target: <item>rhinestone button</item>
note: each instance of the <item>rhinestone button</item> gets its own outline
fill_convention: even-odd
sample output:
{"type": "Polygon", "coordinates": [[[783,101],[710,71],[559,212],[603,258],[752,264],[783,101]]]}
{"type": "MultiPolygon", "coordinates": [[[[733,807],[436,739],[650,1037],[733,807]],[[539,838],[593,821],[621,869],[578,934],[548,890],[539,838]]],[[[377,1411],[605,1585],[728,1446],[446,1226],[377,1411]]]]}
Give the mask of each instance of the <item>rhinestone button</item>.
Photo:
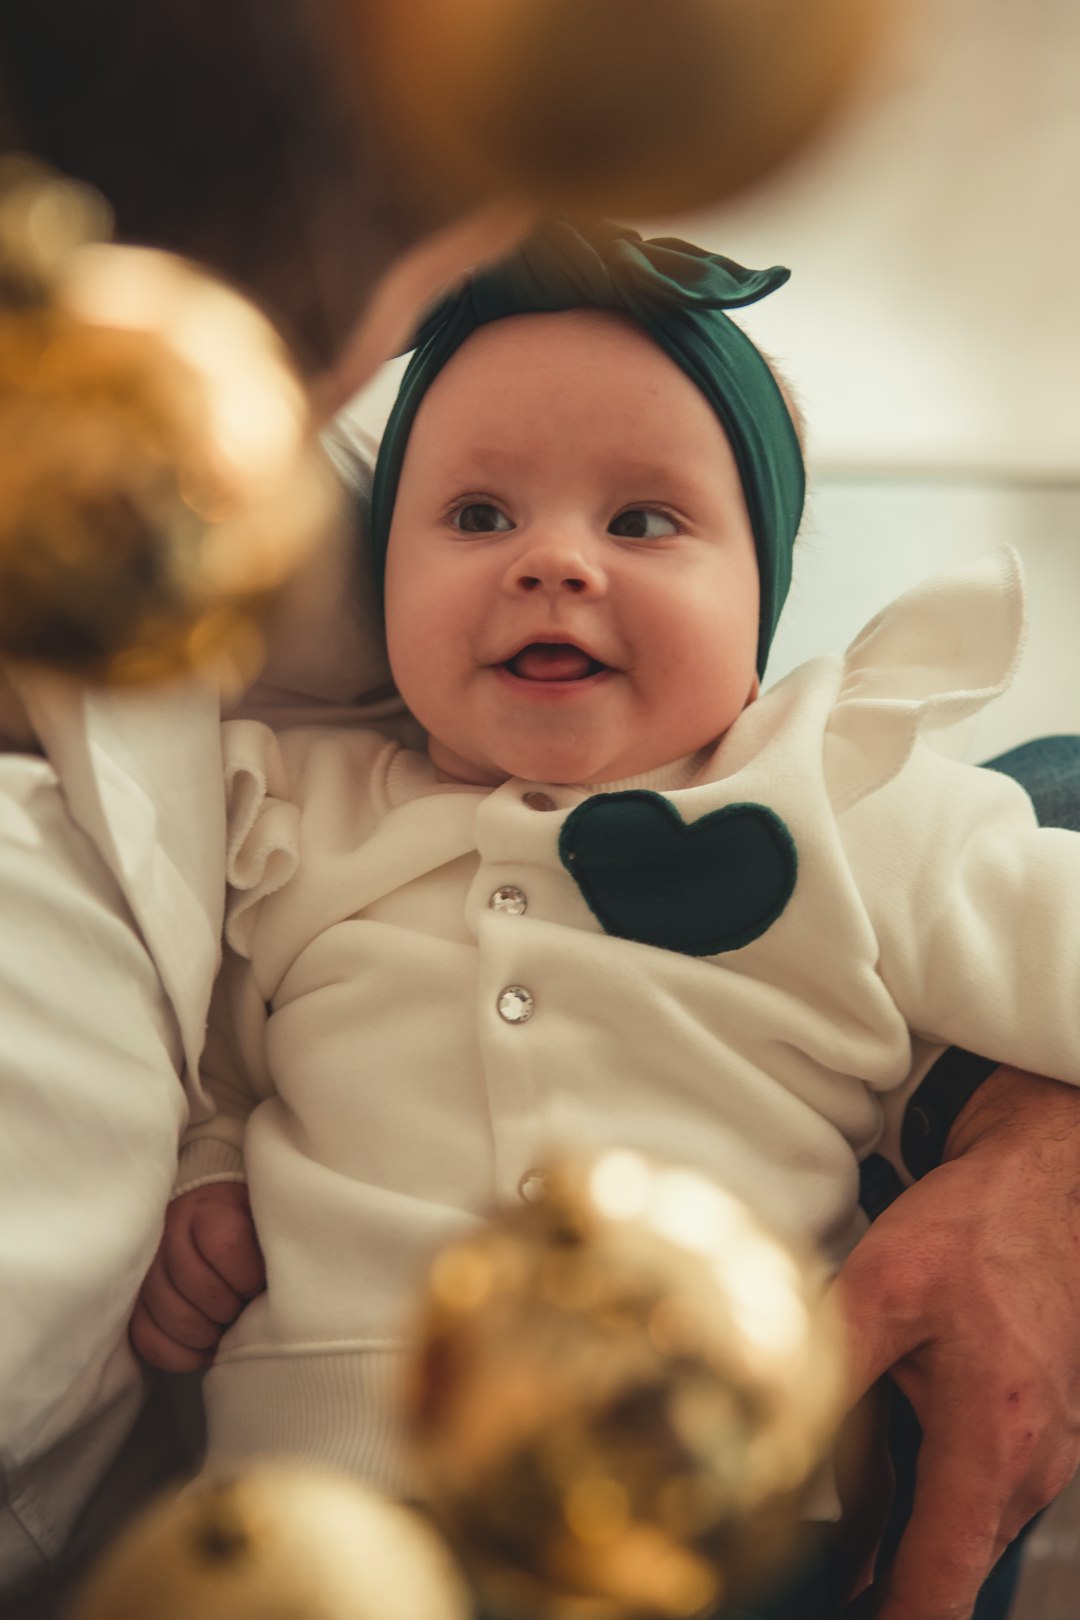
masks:
{"type": "Polygon", "coordinates": [[[497,1010],[504,1021],[513,1024],[523,1023],[531,1017],[534,1007],[533,997],[524,987],[513,985],[505,988],[500,994],[497,1001],[497,1010]]]}
{"type": "Polygon", "coordinates": [[[523,914],[527,906],[527,899],[525,894],[519,887],[512,885],[498,887],[490,897],[489,905],[492,910],[516,916],[523,914]]]}
{"type": "Polygon", "coordinates": [[[534,1169],[528,1169],[521,1177],[518,1184],[518,1193],[522,1200],[528,1203],[537,1203],[543,1199],[547,1191],[547,1178],[541,1171],[534,1169]]]}
{"type": "Polygon", "coordinates": [[[536,790],[531,790],[523,795],[523,801],[526,806],[535,811],[553,811],[557,809],[556,801],[547,793],[536,790]]]}

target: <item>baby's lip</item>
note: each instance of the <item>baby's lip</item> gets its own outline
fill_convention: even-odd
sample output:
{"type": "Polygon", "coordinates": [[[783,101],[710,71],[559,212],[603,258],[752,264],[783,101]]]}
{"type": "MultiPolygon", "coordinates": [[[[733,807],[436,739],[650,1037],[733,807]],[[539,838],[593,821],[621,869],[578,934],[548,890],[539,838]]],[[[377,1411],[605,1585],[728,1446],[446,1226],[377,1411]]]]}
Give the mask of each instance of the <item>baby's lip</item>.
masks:
{"type": "Polygon", "coordinates": [[[509,666],[524,652],[533,647],[558,647],[573,650],[582,654],[592,662],[607,668],[610,664],[591,644],[577,637],[549,630],[540,630],[515,641],[506,652],[493,661],[498,665],[509,666]]]}
{"type": "Polygon", "coordinates": [[[581,642],[548,632],[522,641],[497,666],[518,679],[542,683],[570,683],[581,682],[605,672],[609,666],[581,642]]]}

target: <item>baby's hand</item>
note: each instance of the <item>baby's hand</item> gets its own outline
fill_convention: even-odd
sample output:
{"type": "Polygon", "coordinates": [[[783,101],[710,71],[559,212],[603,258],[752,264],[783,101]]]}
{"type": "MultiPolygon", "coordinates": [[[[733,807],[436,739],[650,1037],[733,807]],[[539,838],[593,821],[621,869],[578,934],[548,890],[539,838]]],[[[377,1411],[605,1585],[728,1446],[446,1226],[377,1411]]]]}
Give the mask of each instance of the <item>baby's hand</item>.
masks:
{"type": "Polygon", "coordinates": [[[238,1316],[250,1299],[265,1287],[265,1270],[244,1183],[212,1182],[183,1193],[168,1206],[162,1241],[143,1284],[131,1319],[130,1334],[133,1347],[149,1363],[170,1372],[189,1372],[209,1366],[224,1330],[238,1316]]]}

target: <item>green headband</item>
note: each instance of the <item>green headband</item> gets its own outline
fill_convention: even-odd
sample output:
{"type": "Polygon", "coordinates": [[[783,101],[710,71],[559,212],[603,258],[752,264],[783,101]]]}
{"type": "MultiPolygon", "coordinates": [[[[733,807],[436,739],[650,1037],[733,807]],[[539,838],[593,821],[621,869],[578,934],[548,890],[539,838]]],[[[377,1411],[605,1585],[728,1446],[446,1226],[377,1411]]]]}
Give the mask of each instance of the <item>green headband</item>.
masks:
{"type": "Polygon", "coordinates": [[[732,446],[745,495],[757,553],[761,597],[757,668],[762,673],[790,582],[792,551],[802,512],[805,490],[804,462],[794,424],[770,366],[743,331],[722,312],[753,303],[787,282],[790,272],[780,266],[757,272],[673,238],[644,239],[636,231],[602,222],[586,226],[551,219],[502,260],[473,272],[459,289],[438,304],[423,323],[380,445],[371,498],[371,543],[381,593],[393,509],[409,434],[426,389],[460,346],[481,324],[520,314],[595,307],[628,315],[674,360],[711,403],[732,446]]]}

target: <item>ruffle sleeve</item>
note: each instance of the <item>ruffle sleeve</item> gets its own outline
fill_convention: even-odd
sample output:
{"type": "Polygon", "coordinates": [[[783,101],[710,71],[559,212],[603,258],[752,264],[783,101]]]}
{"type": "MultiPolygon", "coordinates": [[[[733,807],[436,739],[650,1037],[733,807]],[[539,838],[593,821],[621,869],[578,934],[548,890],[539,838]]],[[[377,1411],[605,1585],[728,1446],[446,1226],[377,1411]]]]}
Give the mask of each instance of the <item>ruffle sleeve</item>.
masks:
{"type": "Polygon", "coordinates": [[[289,801],[287,774],[278,739],[266,725],[249,719],[227,722],[222,729],[227,815],[226,875],[229,887],[225,918],[225,940],[239,955],[250,959],[259,903],[288,882],[298,867],[300,812],[297,805],[289,801]]]}
{"type": "Polygon", "coordinates": [[[868,623],[846,652],[840,690],[824,735],[824,766],[830,798],[838,814],[891,781],[904,768],[920,731],[947,726],[970,716],[1007,689],[1015,673],[1023,648],[1026,630],[1023,577],[1019,557],[1011,547],[1003,547],[988,556],[938,574],[895,600],[868,623]]]}

